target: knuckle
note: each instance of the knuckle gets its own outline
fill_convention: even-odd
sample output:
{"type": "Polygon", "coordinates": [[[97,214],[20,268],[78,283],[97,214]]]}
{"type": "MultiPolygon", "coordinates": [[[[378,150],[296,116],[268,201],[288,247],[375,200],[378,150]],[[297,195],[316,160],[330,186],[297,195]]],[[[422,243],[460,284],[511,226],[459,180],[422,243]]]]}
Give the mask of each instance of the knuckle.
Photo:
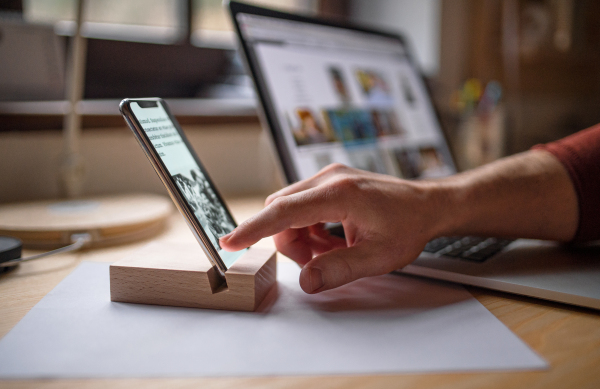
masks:
{"type": "Polygon", "coordinates": [[[353,281],[358,278],[355,273],[356,273],[350,264],[346,261],[341,261],[343,270],[340,272],[342,277],[342,282],[345,284],[350,282],[353,281]]]}
{"type": "Polygon", "coordinates": [[[333,186],[340,195],[346,195],[357,192],[360,188],[360,179],[356,177],[349,175],[344,175],[337,179],[333,186]]]}
{"type": "Polygon", "coordinates": [[[269,195],[265,200],[265,206],[267,206],[273,202],[277,197],[276,197],[272,194],[273,195],[269,195]]]}
{"type": "Polygon", "coordinates": [[[283,197],[278,197],[273,200],[270,205],[277,213],[285,213],[287,209],[288,209],[290,204],[289,199],[285,196],[281,196],[283,197]]]}
{"type": "Polygon", "coordinates": [[[340,163],[333,163],[321,169],[320,173],[324,175],[333,173],[334,174],[338,174],[347,170],[348,168],[347,166],[340,163]]]}
{"type": "Polygon", "coordinates": [[[328,289],[335,288],[349,283],[361,277],[361,276],[352,266],[349,262],[341,258],[336,258],[333,263],[327,264],[330,266],[324,267],[327,269],[324,275],[324,280],[326,285],[328,289]]]}

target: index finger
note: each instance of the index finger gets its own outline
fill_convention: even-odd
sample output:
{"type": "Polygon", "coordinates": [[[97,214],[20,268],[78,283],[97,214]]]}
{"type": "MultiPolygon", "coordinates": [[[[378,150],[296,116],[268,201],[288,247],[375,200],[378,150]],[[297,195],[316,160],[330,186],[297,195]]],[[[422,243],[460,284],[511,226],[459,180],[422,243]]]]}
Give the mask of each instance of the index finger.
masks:
{"type": "Polygon", "coordinates": [[[269,205],[277,198],[289,195],[307,190],[316,187],[323,182],[334,176],[350,169],[346,166],[338,163],[334,163],[327,166],[311,177],[297,182],[290,185],[268,196],[265,202],[265,205],[269,205]]]}
{"type": "Polygon", "coordinates": [[[318,187],[287,196],[280,197],[254,216],[241,224],[231,233],[221,238],[220,242],[222,247],[229,251],[236,251],[247,247],[257,242],[264,237],[270,236],[291,228],[304,228],[318,223],[342,221],[345,217],[346,212],[341,199],[336,199],[332,196],[330,187],[318,187]]]}

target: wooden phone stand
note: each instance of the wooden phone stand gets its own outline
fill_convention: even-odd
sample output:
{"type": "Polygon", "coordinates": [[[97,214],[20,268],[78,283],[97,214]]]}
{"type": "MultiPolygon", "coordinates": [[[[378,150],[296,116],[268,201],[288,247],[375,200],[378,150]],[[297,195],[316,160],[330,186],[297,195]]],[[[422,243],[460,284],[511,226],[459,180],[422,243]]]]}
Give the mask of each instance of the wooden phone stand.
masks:
{"type": "Polygon", "coordinates": [[[196,243],[152,243],[133,254],[114,263],[110,267],[111,301],[159,305],[246,311],[254,311],[261,303],[271,288],[276,285],[276,251],[251,247],[237,260],[225,274],[225,283],[196,243]]]}

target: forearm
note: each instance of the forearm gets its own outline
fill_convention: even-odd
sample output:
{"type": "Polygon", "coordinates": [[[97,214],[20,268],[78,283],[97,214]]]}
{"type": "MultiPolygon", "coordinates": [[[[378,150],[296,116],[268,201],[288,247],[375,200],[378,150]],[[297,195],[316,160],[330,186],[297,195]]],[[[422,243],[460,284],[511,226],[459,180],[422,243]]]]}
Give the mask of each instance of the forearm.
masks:
{"type": "Polygon", "coordinates": [[[543,151],[531,151],[503,159],[474,170],[463,173],[438,182],[440,191],[446,210],[442,210],[440,235],[466,235],[520,237],[564,241],[570,241],[575,235],[578,224],[578,209],[577,196],[570,178],[562,164],[550,153],[543,151]]]}

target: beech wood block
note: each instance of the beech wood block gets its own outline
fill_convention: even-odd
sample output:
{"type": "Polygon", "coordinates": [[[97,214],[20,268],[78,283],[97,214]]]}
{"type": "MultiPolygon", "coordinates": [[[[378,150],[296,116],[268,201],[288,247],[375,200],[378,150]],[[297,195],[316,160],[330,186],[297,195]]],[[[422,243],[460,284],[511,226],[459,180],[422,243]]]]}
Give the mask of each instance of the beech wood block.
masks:
{"type": "Polygon", "coordinates": [[[248,311],[254,311],[261,303],[272,287],[276,286],[276,251],[251,247],[244,255],[237,260],[225,274],[226,283],[221,282],[221,278],[197,244],[165,243],[151,243],[133,254],[110,265],[110,280],[111,300],[117,302],[200,308],[248,311]]]}

